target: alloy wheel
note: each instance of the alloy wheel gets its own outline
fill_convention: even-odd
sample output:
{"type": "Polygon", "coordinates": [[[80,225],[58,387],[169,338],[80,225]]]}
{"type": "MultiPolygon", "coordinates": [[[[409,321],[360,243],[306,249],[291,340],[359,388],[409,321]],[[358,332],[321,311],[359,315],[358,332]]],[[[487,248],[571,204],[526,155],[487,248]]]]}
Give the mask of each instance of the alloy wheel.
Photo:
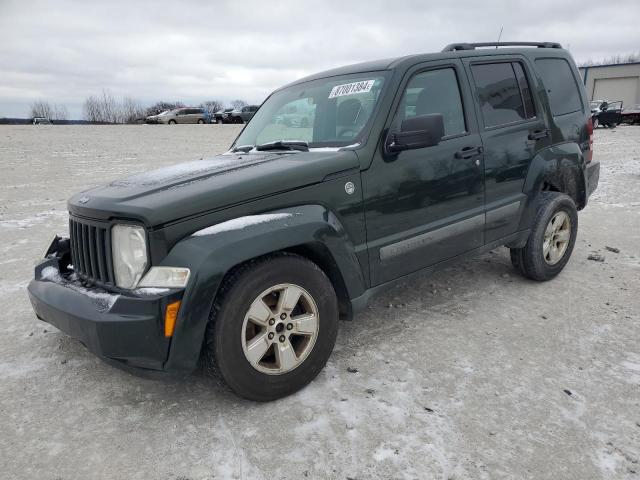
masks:
{"type": "Polygon", "coordinates": [[[545,230],[543,248],[543,254],[545,262],[550,265],[554,265],[560,261],[566,252],[570,242],[571,236],[571,221],[569,215],[563,211],[559,211],[552,217],[545,230]]]}
{"type": "Polygon", "coordinates": [[[243,351],[248,362],[257,370],[265,374],[279,375],[292,371],[304,361],[312,350],[318,336],[319,328],[319,315],[316,303],[310,294],[300,286],[289,283],[276,285],[262,292],[252,303],[244,319],[241,336],[243,351]]]}

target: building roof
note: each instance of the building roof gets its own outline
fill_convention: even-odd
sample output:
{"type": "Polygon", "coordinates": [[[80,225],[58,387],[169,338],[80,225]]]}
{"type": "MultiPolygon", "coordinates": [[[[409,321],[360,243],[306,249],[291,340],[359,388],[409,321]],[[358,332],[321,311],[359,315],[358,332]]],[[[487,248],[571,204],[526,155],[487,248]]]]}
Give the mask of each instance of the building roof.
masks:
{"type": "Polygon", "coordinates": [[[627,63],[606,64],[598,65],[592,65],[580,66],[577,68],[582,69],[586,69],[606,67],[619,67],[623,66],[640,65],[640,62],[629,62],[627,63]]]}

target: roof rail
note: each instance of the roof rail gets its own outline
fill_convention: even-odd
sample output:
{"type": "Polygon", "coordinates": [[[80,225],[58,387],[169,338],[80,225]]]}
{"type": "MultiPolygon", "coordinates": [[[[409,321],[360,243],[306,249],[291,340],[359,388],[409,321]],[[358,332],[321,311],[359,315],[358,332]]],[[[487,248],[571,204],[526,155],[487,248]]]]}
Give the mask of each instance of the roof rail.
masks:
{"type": "Polygon", "coordinates": [[[485,42],[481,43],[456,43],[447,45],[441,52],[464,50],[473,50],[477,47],[494,47],[519,46],[528,46],[540,48],[555,48],[559,49],[562,48],[561,43],[551,42],[485,42]]]}

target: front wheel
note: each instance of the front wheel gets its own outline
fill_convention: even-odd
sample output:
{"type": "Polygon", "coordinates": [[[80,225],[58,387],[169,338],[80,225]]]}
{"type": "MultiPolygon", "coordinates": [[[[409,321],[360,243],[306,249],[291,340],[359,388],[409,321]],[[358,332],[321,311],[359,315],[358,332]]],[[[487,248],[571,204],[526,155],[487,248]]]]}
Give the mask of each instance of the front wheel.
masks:
{"type": "Polygon", "coordinates": [[[175,125],[177,122],[174,120],[169,120],[168,123],[170,125],[175,125]]]}
{"type": "Polygon", "coordinates": [[[198,119],[198,122],[196,123],[200,124],[204,124],[206,122],[202,119],[198,119]]]}
{"type": "Polygon", "coordinates": [[[250,400],[267,401],[286,396],[302,388],[317,376],[326,363],[333,349],[337,333],[338,309],[336,296],[330,280],[318,266],[303,257],[283,253],[248,263],[241,267],[227,279],[214,303],[206,333],[204,358],[210,371],[218,371],[229,386],[239,395],[250,400]]]}
{"type": "Polygon", "coordinates": [[[526,277],[538,281],[550,280],[560,273],[567,263],[574,247],[578,228],[578,219],[577,210],[574,202],[568,195],[556,192],[542,192],[540,204],[529,237],[525,246],[521,248],[512,248],[510,252],[512,264],[526,277]]]}
{"type": "Polygon", "coordinates": [[[599,119],[596,117],[595,116],[592,120],[592,124],[594,129],[597,129],[599,126],[599,119]]]}

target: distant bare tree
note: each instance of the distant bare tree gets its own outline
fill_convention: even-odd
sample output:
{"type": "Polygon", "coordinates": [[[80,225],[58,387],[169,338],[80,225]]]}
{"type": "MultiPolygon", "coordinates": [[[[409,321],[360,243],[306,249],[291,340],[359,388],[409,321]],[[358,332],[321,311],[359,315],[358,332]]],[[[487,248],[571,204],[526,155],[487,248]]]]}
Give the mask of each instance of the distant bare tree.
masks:
{"type": "Polygon", "coordinates": [[[101,98],[100,99],[100,105],[102,112],[103,119],[102,121],[106,123],[122,123],[117,106],[115,98],[111,92],[107,90],[103,89],[101,98]]]}
{"type": "Polygon", "coordinates": [[[209,114],[209,115],[213,115],[216,112],[224,108],[224,105],[222,101],[218,100],[209,100],[211,101],[206,101],[202,103],[201,103],[200,107],[206,110],[209,114]]]}
{"type": "Polygon", "coordinates": [[[635,52],[630,54],[624,55],[614,55],[601,60],[596,61],[589,59],[579,64],[580,67],[596,66],[600,65],[621,64],[640,62],[640,52],[635,52]]]}
{"type": "Polygon", "coordinates": [[[85,101],[83,106],[84,118],[88,121],[97,123],[102,121],[100,102],[99,98],[95,96],[89,96],[85,101]]]}
{"type": "Polygon", "coordinates": [[[146,109],[146,115],[148,116],[152,115],[156,115],[163,112],[163,111],[172,110],[177,108],[181,108],[185,106],[182,102],[170,102],[160,101],[155,104],[151,106],[146,109]]]}
{"type": "Polygon", "coordinates": [[[236,109],[239,109],[249,104],[245,101],[241,99],[236,99],[231,102],[231,106],[236,109]]]}
{"type": "Polygon", "coordinates": [[[130,97],[124,97],[121,104],[122,116],[123,123],[135,123],[140,120],[144,119],[145,115],[145,110],[139,101],[134,99],[130,97]]]}
{"type": "Polygon", "coordinates": [[[65,105],[59,104],[54,104],[53,107],[53,119],[58,120],[68,120],[69,116],[68,111],[65,105]]]}
{"type": "Polygon", "coordinates": [[[45,100],[40,100],[33,102],[30,108],[30,117],[43,117],[52,120],[68,120],[68,111],[65,105],[59,104],[51,104],[45,100]]]}
{"type": "Polygon", "coordinates": [[[39,100],[32,103],[30,109],[30,113],[31,117],[43,117],[49,119],[52,117],[53,110],[51,106],[48,101],[43,100],[39,100]]]}
{"type": "Polygon", "coordinates": [[[83,106],[84,116],[89,122],[100,123],[109,123],[113,124],[122,123],[134,123],[145,116],[145,111],[140,102],[130,97],[125,97],[119,102],[109,90],[103,90],[101,96],[89,96],[85,101],[83,106]]]}

